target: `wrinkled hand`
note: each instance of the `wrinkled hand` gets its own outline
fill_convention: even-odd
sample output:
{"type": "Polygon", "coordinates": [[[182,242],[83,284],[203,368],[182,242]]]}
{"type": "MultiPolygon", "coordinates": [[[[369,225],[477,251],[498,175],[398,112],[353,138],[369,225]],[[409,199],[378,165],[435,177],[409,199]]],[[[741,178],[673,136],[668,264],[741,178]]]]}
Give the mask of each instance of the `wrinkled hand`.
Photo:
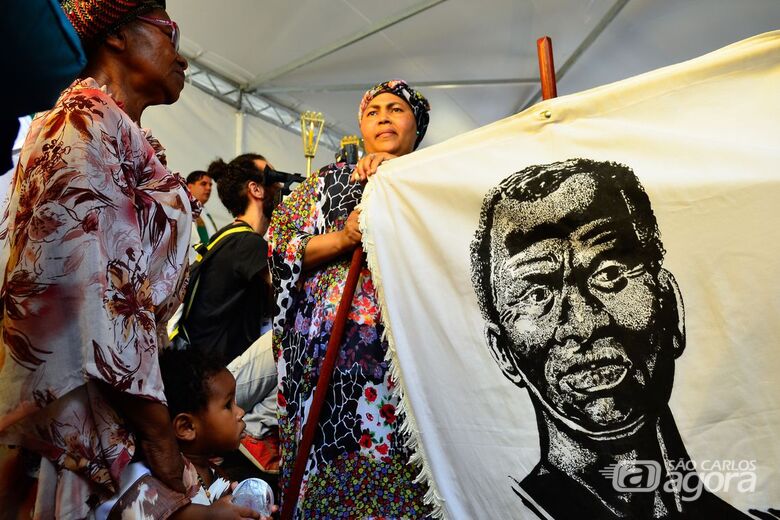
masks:
{"type": "Polygon", "coordinates": [[[354,209],[348,217],[344,227],[340,232],[341,233],[345,251],[352,251],[356,247],[362,243],[362,234],[359,227],[359,221],[360,209],[354,209]]]}
{"type": "Polygon", "coordinates": [[[182,458],[175,442],[171,443],[168,439],[156,439],[152,440],[141,437],[139,443],[144,454],[147,463],[154,476],[164,483],[167,487],[183,494],[187,491],[182,479],[184,466],[182,458]]]}
{"type": "Polygon", "coordinates": [[[379,152],[375,153],[370,153],[361,158],[358,162],[355,169],[352,174],[351,179],[354,182],[365,182],[371,176],[375,174],[379,165],[386,161],[396,158],[398,156],[383,152],[379,152]]]}
{"type": "Polygon", "coordinates": [[[134,395],[119,391],[105,384],[101,384],[101,388],[105,395],[136,434],[136,441],[141,452],[154,476],[161,481],[172,490],[185,494],[186,488],[182,480],[184,465],[172,426],[168,409],[164,404],[134,395]]]}

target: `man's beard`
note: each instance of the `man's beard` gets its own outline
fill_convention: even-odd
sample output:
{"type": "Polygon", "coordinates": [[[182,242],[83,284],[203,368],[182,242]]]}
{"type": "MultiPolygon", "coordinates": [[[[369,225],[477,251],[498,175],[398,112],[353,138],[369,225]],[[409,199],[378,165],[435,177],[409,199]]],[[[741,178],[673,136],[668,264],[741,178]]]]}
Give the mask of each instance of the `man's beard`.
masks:
{"type": "Polygon", "coordinates": [[[281,190],[275,190],[271,195],[264,198],[263,203],[263,214],[270,220],[273,212],[276,207],[281,201],[281,190]]]}

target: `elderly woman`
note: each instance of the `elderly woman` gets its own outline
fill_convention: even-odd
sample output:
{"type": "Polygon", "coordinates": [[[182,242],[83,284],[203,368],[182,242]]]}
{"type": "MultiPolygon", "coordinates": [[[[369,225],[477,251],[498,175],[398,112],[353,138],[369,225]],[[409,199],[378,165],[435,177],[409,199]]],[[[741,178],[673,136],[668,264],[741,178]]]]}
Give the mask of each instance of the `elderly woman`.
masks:
{"type": "MultiPolygon", "coordinates": [[[[163,148],[139,122],[145,107],[176,102],[183,87],[187,62],[178,52],[179,27],[166,15],[164,0],[68,0],[63,6],[87,50],[88,62],[81,77],[62,93],[54,108],[35,119],[24,144],[0,234],[4,241],[2,253],[2,355],[0,373],[0,444],[17,446],[40,457],[35,518],[85,518],[94,514],[100,504],[119,491],[127,465],[142,457],[156,478],[167,486],[170,509],[154,518],[163,518],[187,503],[184,468],[167,411],[157,354],[165,335],[165,324],[181,300],[186,280],[186,263],[191,221],[201,208],[190,196],[182,178],[168,169],[163,148]]],[[[3,488],[18,483],[3,480],[3,488]]]]}
{"type": "MultiPolygon", "coordinates": [[[[413,152],[424,136],[428,122],[429,105],[426,99],[400,79],[379,84],[364,94],[358,116],[367,154],[357,166],[339,163],[326,166],[298,187],[276,211],[269,229],[273,278],[280,312],[274,322],[274,343],[278,351],[280,430],[283,463],[282,486],[289,480],[297,448],[345,282],[352,252],[361,241],[356,206],[361,200],[364,180],[384,161],[413,152]]],[[[425,516],[424,485],[413,483],[417,470],[410,465],[396,414],[397,399],[392,390],[394,386],[385,358],[387,344],[381,339],[383,328],[370,270],[363,268],[345,331],[345,339],[326,401],[325,410],[309,459],[296,511],[300,518],[358,518],[380,516],[417,518],[425,516]]]]}

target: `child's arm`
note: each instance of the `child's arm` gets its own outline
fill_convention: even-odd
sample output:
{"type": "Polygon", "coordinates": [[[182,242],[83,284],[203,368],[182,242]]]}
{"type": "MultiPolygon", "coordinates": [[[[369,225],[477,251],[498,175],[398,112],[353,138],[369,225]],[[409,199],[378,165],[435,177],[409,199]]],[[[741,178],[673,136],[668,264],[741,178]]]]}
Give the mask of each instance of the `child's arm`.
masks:
{"type": "MultiPolygon", "coordinates": [[[[210,505],[191,504],[188,496],[169,489],[159,480],[152,476],[142,463],[132,463],[121,476],[128,480],[116,497],[102,504],[95,513],[96,520],[118,520],[130,516],[134,518],[140,514],[143,518],[150,518],[172,520],[198,520],[202,519],[229,520],[249,519],[270,520],[270,517],[264,517],[250,509],[233,504],[229,494],[210,505]]],[[[186,467],[194,472],[195,468],[186,460],[186,467]]],[[[184,481],[190,480],[186,474],[184,481]]]]}
{"type": "Polygon", "coordinates": [[[248,519],[271,520],[271,517],[261,516],[259,513],[248,508],[237,506],[231,502],[231,496],[228,495],[209,506],[194,504],[190,504],[180,509],[171,516],[169,520],[237,520],[248,519]]]}

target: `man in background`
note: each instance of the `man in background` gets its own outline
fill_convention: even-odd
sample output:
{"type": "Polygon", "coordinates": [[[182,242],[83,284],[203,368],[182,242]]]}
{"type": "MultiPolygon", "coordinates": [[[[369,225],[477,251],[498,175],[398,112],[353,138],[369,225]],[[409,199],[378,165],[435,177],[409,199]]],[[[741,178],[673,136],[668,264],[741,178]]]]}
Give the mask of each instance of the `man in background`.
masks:
{"type": "Polygon", "coordinates": [[[201,243],[207,244],[210,238],[218,230],[215,224],[205,205],[210,197],[213,184],[212,178],[205,171],[195,170],[188,175],[186,180],[188,188],[192,194],[203,206],[200,216],[193,221],[193,225],[191,237],[191,247],[189,255],[190,264],[194,261],[196,253],[193,248],[196,244],[201,243]]]}

